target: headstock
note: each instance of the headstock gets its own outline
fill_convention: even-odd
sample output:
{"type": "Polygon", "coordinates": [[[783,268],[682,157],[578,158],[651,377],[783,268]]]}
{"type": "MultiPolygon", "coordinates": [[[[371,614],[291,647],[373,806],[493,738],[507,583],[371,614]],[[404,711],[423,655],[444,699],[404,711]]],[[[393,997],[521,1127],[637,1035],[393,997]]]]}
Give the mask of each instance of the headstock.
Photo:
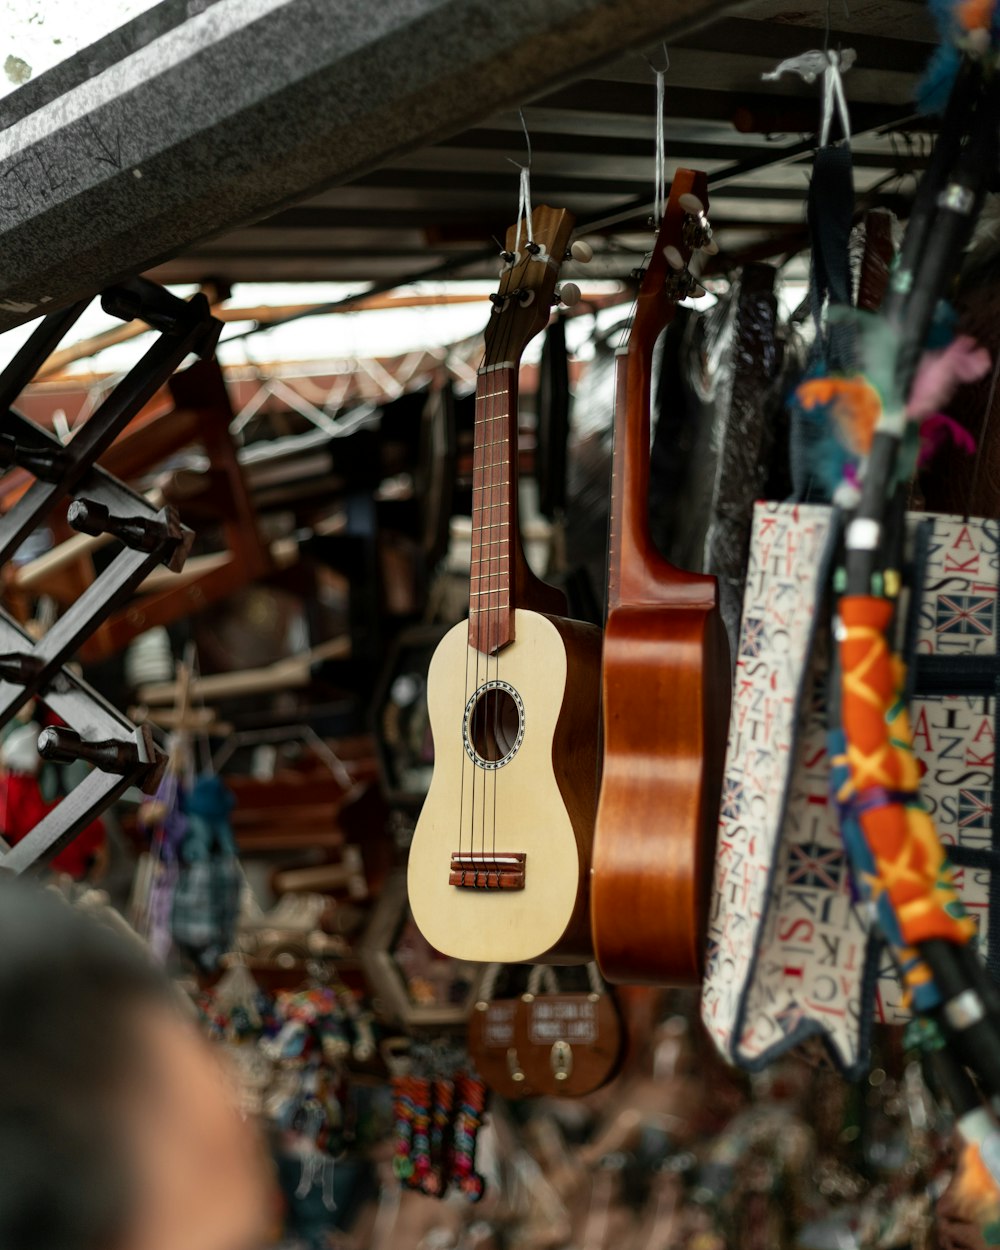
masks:
{"type": "Polygon", "coordinates": [[[566,253],[575,218],[566,210],[537,206],[532,215],[533,242],[529,244],[524,220],[507,231],[498,293],[491,296],[493,311],[485,332],[485,363],[487,367],[518,361],[528,342],[548,325],[560,265],[566,253]]]}
{"type": "Polygon", "coordinates": [[[675,303],[701,291],[700,285],[688,268],[692,257],[698,249],[713,255],[718,251],[707,216],[708,203],[707,180],[704,172],[678,169],[672,181],[669,199],[648,266],[643,274],[631,336],[656,338],[673,316],[675,303]]]}

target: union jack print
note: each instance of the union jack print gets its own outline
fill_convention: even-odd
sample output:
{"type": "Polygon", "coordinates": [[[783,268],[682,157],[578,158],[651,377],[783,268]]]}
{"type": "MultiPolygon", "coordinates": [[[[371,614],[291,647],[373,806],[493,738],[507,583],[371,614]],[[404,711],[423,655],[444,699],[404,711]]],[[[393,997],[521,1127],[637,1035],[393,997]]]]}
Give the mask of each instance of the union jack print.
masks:
{"type": "Polygon", "coordinates": [[[970,635],[979,634],[989,636],[994,633],[994,615],[997,601],[993,598],[987,597],[955,594],[937,596],[936,633],[970,635]]]}
{"type": "Polygon", "coordinates": [[[738,820],[741,812],[744,792],[744,784],[741,778],[729,776],[725,780],[722,804],[722,816],[726,819],[738,820]]]}
{"type": "Polygon", "coordinates": [[[829,847],[815,842],[791,843],[791,854],[787,879],[789,885],[796,884],[800,886],[838,891],[844,874],[845,864],[843,847],[829,847]]]}
{"type": "Polygon", "coordinates": [[[992,826],[992,792],[986,789],[960,789],[958,799],[958,820],[959,828],[970,829],[983,829],[990,830],[992,826]]]}
{"type": "Polygon", "coordinates": [[[764,620],[759,618],[748,618],[744,620],[740,645],[740,656],[747,658],[759,658],[767,642],[765,624],[764,620]]]}

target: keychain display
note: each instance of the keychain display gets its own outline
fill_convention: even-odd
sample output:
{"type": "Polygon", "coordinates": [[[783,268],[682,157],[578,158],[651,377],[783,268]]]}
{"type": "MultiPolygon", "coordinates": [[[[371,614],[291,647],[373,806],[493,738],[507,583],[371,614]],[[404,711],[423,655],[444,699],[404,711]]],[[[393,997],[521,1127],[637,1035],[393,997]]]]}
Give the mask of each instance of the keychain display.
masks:
{"type": "Polygon", "coordinates": [[[485,1179],[476,1169],[477,1138],[484,1119],[487,1092],[485,1082],[465,1068],[466,1057],[453,1049],[429,1049],[416,1046],[396,1065],[402,1069],[392,1077],[393,1105],[393,1172],[402,1187],[442,1199],[452,1190],[477,1203],[485,1192],[485,1179]]]}
{"type": "Polygon", "coordinates": [[[368,1063],[377,1048],[370,1013],[358,1002],[351,990],[319,963],[313,964],[313,985],[270,995],[262,991],[245,965],[237,959],[213,988],[197,1001],[206,1032],[229,1048],[241,1085],[244,1112],[259,1116],[277,1135],[283,1153],[299,1162],[300,1172],[293,1192],[296,1199],[304,1200],[317,1188],[321,1193],[323,1206],[330,1214],[338,1209],[334,1194],[334,1171],[337,1160],[344,1158],[355,1139],[354,1111],[346,1067],[347,1062],[368,1063]]]}

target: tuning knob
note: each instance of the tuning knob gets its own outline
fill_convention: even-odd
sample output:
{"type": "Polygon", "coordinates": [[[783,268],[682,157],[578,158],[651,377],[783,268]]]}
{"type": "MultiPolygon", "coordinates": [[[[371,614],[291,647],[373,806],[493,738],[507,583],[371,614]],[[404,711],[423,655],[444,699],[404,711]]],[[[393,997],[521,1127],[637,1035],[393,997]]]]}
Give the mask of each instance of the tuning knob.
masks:
{"type": "MultiPolygon", "coordinates": [[[[710,222],[702,209],[698,213],[689,212],[684,221],[682,229],[682,233],[685,246],[692,250],[702,250],[713,256],[718,250],[718,246],[713,244],[713,234],[710,222]]],[[[700,205],[701,201],[695,196],[681,196],[679,201],[691,200],[700,205]]]]}
{"type": "Polygon", "coordinates": [[[667,297],[673,300],[680,301],[690,298],[699,298],[705,294],[705,290],[690,271],[683,267],[675,270],[668,276],[665,286],[667,297]]]}
{"type": "Polygon", "coordinates": [[[679,249],[672,245],[667,245],[663,250],[663,254],[668,264],[675,270],[683,270],[685,267],[685,261],[679,249]]]}
{"type": "Polygon", "coordinates": [[[701,248],[702,252],[710,256],[717,255],[720,249],[718,243],[711,237],[701,248]]]}
{"type": "Polygon", "coordinates": [[[592,246],[581,238],[572,242],[570,246],[570,254],[573,259],[582,264],[587,264],[592,260],[594,255],[592,246]]]}
{"type": "Polygon", "coordinates": [[[580,300],[582,296],[580,288],[576,283],[570,282],[564,282],[556,293],[556,302],[561,303],[564,307],[570,308],[576,305],[580,300]]]}

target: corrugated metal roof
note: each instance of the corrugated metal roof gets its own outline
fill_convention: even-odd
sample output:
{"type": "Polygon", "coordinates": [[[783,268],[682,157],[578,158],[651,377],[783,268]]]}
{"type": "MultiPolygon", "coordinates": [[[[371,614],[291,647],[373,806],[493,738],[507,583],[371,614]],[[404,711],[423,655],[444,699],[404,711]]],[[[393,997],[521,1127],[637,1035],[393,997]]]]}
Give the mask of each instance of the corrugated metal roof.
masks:
{"type": "MultiPolygon", "coordinates": [[[[671,41],[666,87],[668,173],[681,164],[705,169],[712,185],[711,217],[725,251],[721,265],[744,256],[778,256],[802,245],[806,187],[819,113],[819,87],[787,74],[778,83],[761,80],[780,61],[816,47],[854,48],[858,61],[843,77],[852,115],[855,182],[860,198],[906,212],[916,173],[925,166],[929,142],[925,124],[914,119],[913,92],[935,42],[935,30],[924,4],[901,0],[833,7],[834,28],[825,32],[826,4],[793,9],[779,0],[762,0],[671,41]]],[[[215,274],[233,280],[405,280],[433,266],[452,265],[465,276],[489,276],[495,269],[493,255],[480,255],[491,234],[500,235],[516,211],[518,170],[527,155],[518,111],[506,108],[473,127],[387,160],[378,169],[256,223],[190,249],[152,273],[171,281],[196,281],[215,274]]],[[[656,43],[639,52],[610,56],[607,64],[555,92],[539,95],[522,109],[532,141],[532,183],[535,199],[568,207],[582,220],[598,222],[591,277],[622,276],[637,264],[649,235],[642,227],[652,205],[655,81],[650,63],[663,64],[663,49],[656,43]]]]}
{"type": "Polygon", "coordinates": [[[818,88],[790,78],[767,84],[759,76],[782,59],[818,46],[853,46],[859,58],[845,80],[851,105],[857,182],[861,193],[902,209],[927,145],[909,101],[935,35],[924,5],[916,0],[876,0],[847,8],[821,0],[793,9],[790,0],[763,0],[738,8],[704,0],[396,0],[165,0],[139,19],[0,101],[0,330],[142,267],[167,280],[335,279],[393,284],[436,268],[481,277],[495,271],[489,235],[502,233],[515,214],[517,173],[509,161],[525,159],[517,105],[522,103],[532,138],[534,195],[573,209],[599,242],[593,277],[624,275],[642,252],[651,197],[654,82],[647,60],[663,55],[655,36],[671,33],[666,93],[668,162],[705,168],[711,176],[713,222],[730,257],[779,255],[802,245],[805,185],[819,107],[818,88]]]}

